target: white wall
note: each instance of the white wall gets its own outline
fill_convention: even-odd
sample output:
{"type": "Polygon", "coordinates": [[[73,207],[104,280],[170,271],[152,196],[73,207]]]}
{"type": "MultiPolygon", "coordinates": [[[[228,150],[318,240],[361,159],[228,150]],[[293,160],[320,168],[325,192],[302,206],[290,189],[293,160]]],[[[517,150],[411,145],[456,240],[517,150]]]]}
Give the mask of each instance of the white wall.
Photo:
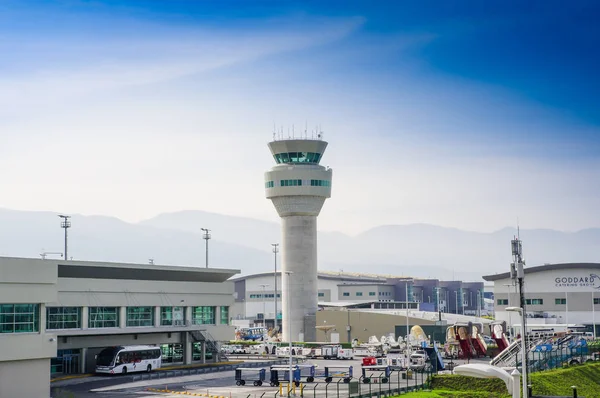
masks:
{"type": "Polygon", "coordinates": [[[8,361],[0,361],[0,398],[48,398],[50,395],[50,359],[38,359],[36,360],[8,361]]]}

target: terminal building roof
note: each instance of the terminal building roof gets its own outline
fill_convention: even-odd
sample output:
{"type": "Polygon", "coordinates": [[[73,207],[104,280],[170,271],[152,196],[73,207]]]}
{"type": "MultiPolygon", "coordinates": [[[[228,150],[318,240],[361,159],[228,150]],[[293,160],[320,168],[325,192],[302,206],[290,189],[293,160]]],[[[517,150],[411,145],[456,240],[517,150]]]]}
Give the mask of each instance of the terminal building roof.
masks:
{"type": "Polygon", "coordinates": [[[233,269],[211,268],[184,266],[177,266],[146,264],[81,261],[72,260],[68,261],[45,259],[0,257],[0,267],[4,261],[15,261],[49,263],[57,264],[58,278],[76,278],[99,279],[165,281],[188,282],[224,282],[241,271],[233,269]]]}
{"type": "MultiPolygon", "coordinates": [[[[524,267],[525,274],[530,274],[549,271],[556,270],[586,269],[600,269],[600,263],[560,263],[556,264],[547,264],[539,266],[528,267],[524,267]]],[[[495,274],[491,275],[483,276],[483,279],[487,281],[492,281],[501,280],[505,279],[510,278],[510,272],[504,272],[506,273],[495,274]]]]}

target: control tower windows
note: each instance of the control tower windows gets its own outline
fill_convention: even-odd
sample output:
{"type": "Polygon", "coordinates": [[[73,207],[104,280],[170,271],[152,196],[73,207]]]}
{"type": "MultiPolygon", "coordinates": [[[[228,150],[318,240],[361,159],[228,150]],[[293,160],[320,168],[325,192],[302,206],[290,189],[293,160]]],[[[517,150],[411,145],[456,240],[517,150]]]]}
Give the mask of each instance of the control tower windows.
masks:
{"type": "Polygon", "coordinates": [[[275,159],[278,164],[285,163],[319,163],[322,154],[317,153],[307,152],[289,152],[287,153],[280,153],[274,155],[275,159]]]}
{"type": "Polygon", "coordinates": [[[302,186],[302,180],[300,179],[293,179],[289,180],[280,180],[280,186],[302,186]]]}
{"type": "Polygon", "coordinates": [[[267,181],[265,184],[265,188],[273,188],[274,186],[274,181],[267,181]]]}
{"type": "Polygon", "coordinates": [[[320,186],[329,187],[331,183],[330,181],[326,180],[310,180],[310,185],[313,186],[320,186]]]}

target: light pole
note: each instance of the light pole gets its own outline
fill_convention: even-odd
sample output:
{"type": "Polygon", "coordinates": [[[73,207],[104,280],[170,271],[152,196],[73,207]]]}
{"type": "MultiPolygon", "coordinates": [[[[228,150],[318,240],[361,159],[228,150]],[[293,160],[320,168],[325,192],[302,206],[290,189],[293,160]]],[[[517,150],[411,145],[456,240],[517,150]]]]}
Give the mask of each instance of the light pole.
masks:
{"type": "Polygon", "coordinates": [[[274,246],[273,247],[274,259],[274,291],[275,289],[274,296],[274,330],[276,331],[278,326],[277,313],[277,293],[278,295],[277,288],[277,254],[279,250],[278,248],[279,244],[275,243],[270,245],[274,246]]]}
{"type": "Polygon", "coordinates": [[[595,312],[595,304],[594,291],[592,291],[592,305],[593,323],[593,328],[594,340],[595,340],[597,336],[596,333],[595,312]]]}
{"type": "MultiPolygon", "coordinates": [[[[522,327],[521,334],[521,352],[522,370],[523,396],[524,398],[528,397],[526,368],[527,364],[527,355],[526,340],[524,330],[524,324],[522,319],[521,329],[522,327]]],[[[522,308],[518,307],[507,307],[506,310],[508,312],[518,312],[521,317],[524,318],[523,313],[524,315],[522,308]]]]}
{"type": "Polygon", "coordinates": [[[521,329],[522,361],[522,381],[523,397],[528,398],[527,379],[527,362],[526,345],[527,347],[526,304],[524,282],[524,262],[522,256],[522,243],[518,237],[515,237],[511,242],[511,248],[514,261],[511,265],[511,275],[512,279],[516,279],[519,289],[519,299],[520,303],[519,307],[508,307],[511,308],[519,308],[521,317],[521,329]]]}
{"type": "MultiPolygon", "coordinates": [[[[510,307],[511,303],[510,302],[510,287],[514,285],[511,284],[504,284],[502,285],[507,287],[507,307],[510,307]]],[[[514,341],[514,337],[512,331],[512,326],[511,313],[509,312],[507,312],[508,316],[508,328],[510,332],[511,330],[511,336],[514,341]]]]}
{"type": "Polygon", "coordinates": [[[268,284],[263,284],[259,285],[262,287],[263,294],[263,326],[266,330],[266,295],[265,291],[266,287],[271,286],[268,284]]]}
{"type": "MultiPolygon", "coordinates": [[[[291,313],[291,301],[289,296],[287,301],[288,305],[286,309],[288,313],[286,318],[288,322],[287,329],[288,336],[289,342],[288,341],[289,354],[289,377],[290,387],[293,382],[292,358],[292,348],[291,313]]],[[[285,271],[287,282],[287,294],[290,294],[291,290],[291,274],[294,272],[289,271],[285,271]]]]}
{"type": "Polygon", "coordinates": [[[565,317],[566,329],[568,333],[569,328],[568,324],[569,324],[568,303],[568,292],[565,292],[565,317]]]}
{"type": "Polygon", "coordinates": [[[407,354],[407,358],[410,358],[410,351],[411,349],[409,341],[409,305],[408,284],[408,280],[407,280],[405,285],[406,293],[406,340],[407,354]]]}
{"type": "Polygon", "coordinates": [[[206,253],[206,268],[208,268],[209,251],[208,250],[208,242],[211,237],[210,230],[205,228],[201,228],[201,229],[204,233],[202,238],[205,240],[206,244],[205,255],[206,253]]]}
{"type": "Polygon", "coordinates": [[[458,290],[455,290],[455,313],[458,314],[459,314],[458,299],[458,290]]]}
{"type": "Polygon", "coordinates": [[[70,220],[71,216],[63,215],[59,215],[59,216],[63,221],[61,222],[61,226],[64,230],[64,260],[68,260],[67,252],[68,244],[68,230],[71,226],[71,224],[70,220]]]}

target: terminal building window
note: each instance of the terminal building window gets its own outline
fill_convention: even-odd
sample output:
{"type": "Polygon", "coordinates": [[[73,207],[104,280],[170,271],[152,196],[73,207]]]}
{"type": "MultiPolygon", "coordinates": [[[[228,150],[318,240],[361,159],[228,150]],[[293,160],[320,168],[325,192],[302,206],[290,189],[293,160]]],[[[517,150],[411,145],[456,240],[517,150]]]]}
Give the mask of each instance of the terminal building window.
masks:
{"type": "Polygon", "coordinates": [[[192,323],[196,325],[203,324],[215,324],[215,306],[200,306],[198,307],[193,307],[192,312],[192,323]]]}
{"type": "Polygon", "coordinates": [[[160,346],[162,355],[162,363],[181,363],[184,361],[183,348],[183,344],[174,343],[176,344],[163,344],[160,346]]]}
{"type": "Polygon", "coordinates": [[[369,292],[369,296],[375,296],[376,294],[376,292],[369,292]]]}
{"type": "Polygon", "coordinates": [[[555,301],[555,305],[566,305],[567,301],[566,298],[556,298],[555,301]]]}
{"type": "Polygon", "coordinates": [[[275,160],[278,164],[285,163],[319,163],[322,154],[317,153],[307,152],[289,152],[287,153],[280,153],[274,155],[275,160]]]}
{"type": "Polygon", "coordinates": [[[529,305],[543,305],[543,299],[526,299],[526,304],[529,305]]]}
{"type": "Polygon", "coordinates": [[[356,296],[361,296],[364,294],[361,292],[356,292],[356,296]]]}
{"type": "Polygon", "coordinates": [[[81,322],[81,307],[46,307],[46,329],[52,330],[67,329],[79,329],[82,327],[81,322]]]}
{"type": "Polygon", "coordinates": [[[112,328],[119,327],[119,307],[89,307],[89,311],[88,328],[112,328]]]}
{"type": "Polygon", "coordinates": [[[343,292],[343,296],[345,297],[349,297],[350,295],[350,293],[348,292],[343,292]]]}
{"type": "Polygon", "coordinates": [[[320,292],[319,294],[318,292],[318,297],[323,297],[326,295],[324,293],[320,292]]]}
{"type": "Polygon", "coordinates": [[[26,333],[39,332],[39,304],[0,304],[0,333],[26,333]]]}
{"type": "MultiPolygon", "coordinates": [[[[198,342],[194,343],[193,342],[192,349],[193,347],[192,354],[192,360],[195,361],[201,361],[203,360],[202,355],[202,343],[198,342]]],[[[205,360],[212,360],[213,356],[213,353],[207,350],[205,352],[205,360]]]]}
{"type": "Polygon", "coordinates": [[[126,316],[126,327],[149,327],[154,326],[154,307],[127,307],[126,316]]]}
{"type": "Polygon", "coordinates": [[[497,299],[497,305],[508,305],[508,299],[497,299]]]}
{"type": "Polygon", "coordinates": [[[161,315],[160,324],[163,326],[170,326],[185,325],[185,307],[161,307],[161,315]]]}
{"type": "Polygon", "coordinates": [[[225,306],[221,306],[220,309],[220,324],[224,325],[228,325],[229,323],[229,307],[225,306]]]}
{"type": "Polygon", "coordinates": [[[600,298],[594,298],[593,300],[593,304],[596,304],[594,305],[600,304],[600,298]]]}

